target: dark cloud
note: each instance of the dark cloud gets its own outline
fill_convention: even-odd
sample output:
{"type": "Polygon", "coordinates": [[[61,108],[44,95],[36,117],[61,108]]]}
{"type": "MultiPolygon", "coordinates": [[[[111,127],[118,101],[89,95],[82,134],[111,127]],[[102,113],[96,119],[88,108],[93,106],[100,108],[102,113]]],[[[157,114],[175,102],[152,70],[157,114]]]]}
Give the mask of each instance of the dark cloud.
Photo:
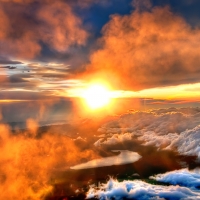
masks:
{"type": "Polygon", "coordinates": [[[17,68],[14,66],[2,66],[4,67],[0,67],[6,69],[12,69],[10,70],[15,69],[17,68]]]}
{"type": "Polygon", "coordinates": [[[84,75],[91,74],[90,79],[98,77],[108,80],[117,87],[139,90],[145,88],[179,84],[199,81],[199,75],[200,63],[199,55],[200,47],[200,29],[192,27],[181,17],[171,11],[169,7],[155,7],[148,11],[138,12],[137,10],[129,15],[122,16],[118,15],[113,15],[108,23],[104,27],[102,31],[103,35],[100,42],[102,44],[100,49],[92,53],[91,58],[91,64],[87,66],[87,71],[84,75]]]}
{"type": "Polygon", "coordinates": [[[20,75],[13,75],[9,77],[9,81],[12,83],[16,83],[27,82],[27,81],[23,79],[20,75]]]}
{"type": "Polygon", "coordinates": [[[0,64],[5,65],[10,65],[23,64],[21,61],[10,60],[10,59],[6,57],[0,56],[0,64]]]}

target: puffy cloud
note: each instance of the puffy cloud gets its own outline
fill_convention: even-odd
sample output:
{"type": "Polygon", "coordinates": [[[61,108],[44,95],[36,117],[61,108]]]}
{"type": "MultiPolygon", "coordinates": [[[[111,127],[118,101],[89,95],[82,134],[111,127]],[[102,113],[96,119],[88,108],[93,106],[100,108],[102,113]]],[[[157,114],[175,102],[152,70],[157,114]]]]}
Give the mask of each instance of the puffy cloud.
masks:
{"type": "Polygon", "coordinates": [[[99,130],[101,132],[114,133],[118,133],[146,131],[153,131],[157,134],[160,135],[164,135],[170,133],[180,133],[186,130],[186,129],[190,129],[195,127],[200,124],[200,109],[198,108],[182,108],[178,109],[174,108],[170,108],[168,109],[150,110],[141,112],[139,111],[127,113],[120,116],[119,116],[117,120],[114,120],[107,123],[103,125],[102,126],[99,130]]]}
{"type": "Polygon", "coordinates": [[[31,0],[19,0],[13,1],[10,0],[1,2],[0,9],[0,20],[1,24],[0,33],[0,44],[1,54],[14,56],[24,58],[26,59],[31,58],[39,54],[42,48],[42,43],[43,43],[58,51],[65,51],[72,45],[82,45],[85,43],[88,33],[82,28],[82,24],[81,20],[73,11],[72,5],[67,0],[66,2],[61,0],[55,2],[50,0],[43,1],[31,0]]]}
{"type": "Polygon", "coordinates": [[[194,189],[198,189],[200,185],[200,172],[198,168],[190,172],[188,169],[175,170],[175,171],[168,172],[164,174],[158,174],[154,176],[150,177],[160,182],[171,183],[169,184],[185,186],[194,189]]]}
{"type": "Polygon", "coordinates": [[[87,66],[86,75],[89,73],[88,78],[91,78],[95,76],[107,79],[114,85],[118,87],[133,89],[138,90],[146,88],[170,85],[174,85],[191,82],[199,82],[199,65],[200,61],[199,57],[200,45],[200,28],[192,27],[181,17],[171,11],[169,7],[155,7],[147,11],[135,11],[128,15],[121,16],[116,14],[111,16],[110,20],[104,27],[102,31],[103,36],[100,41],[100,47],[98,51],[93,52],[90,59],[91,63],[87,66]]]}
{"type": "Polygon", "coordinates": [[[145,112],[136,112],[125,114],[121,116],[117,119],[109,122],[103,125],[97,130],[107,135],[103,138],[102,138],[95,143],[96,146],[105,146],[122,143],[128,140],[130,141],[136,139],[144,145],[152,145],[160,149],[170,149],[178,152],[183,155],[192,156],[197,156],[198,160],[200,160],[200,150],[199,146],[200,138],[200,112],[199,108],[182,108],[178,109],[174,108],[170,108],[168,109],[152,110],[145,112]]]}
{"type": "Polygon", "coordinates": [[[105,145],[112,145],[118,143],[123,143],[125,141],[130,141],[132,138],[132,134],[130,133],[126,133],[122,134],[114,134],[109,138],[107,138],[104,142],[102,137],[101,139],[100,139],[93,144],[98,147],[99,145],[100,147],[102,143],[105,145]]]}
{"type": "Polygon", "coordinates": [[[143,200],[152,199],[156,200],[167,199],[171,200],[178,199],[176,200],[185,199],[200,199],[200,195],[199,191],[194,191],[190,189],[185,187],[175,186],[169,186],[152,185],[139,180],[118,182],[117,180],[111,179],[106,183],[104,184],[99,184],[99,187],[91,186],[87,194],[87,199],[88,199],[96,197],[99,199],[106,199],[110,200],[114,198],[115,199],[136,199],[143,200]]]}
{"type": "Polygon", "coordinates": [[[170,148],[177,148],[177,149],[180,154],[187,155],[195,155],[197,156],[199,161],[200,161],[200,145],[199,147],[200,141],[200,125],[192,129],[187,130],[181,133],[179,137],[175,140],[172,141],[170,148]]]}

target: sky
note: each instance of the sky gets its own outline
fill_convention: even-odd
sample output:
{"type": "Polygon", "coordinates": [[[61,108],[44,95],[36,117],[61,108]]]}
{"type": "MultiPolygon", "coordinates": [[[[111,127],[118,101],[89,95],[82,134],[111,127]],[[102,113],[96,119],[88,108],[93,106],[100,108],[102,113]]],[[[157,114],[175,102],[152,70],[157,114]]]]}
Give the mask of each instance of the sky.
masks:
{"type": "MultiPolygon", "coordinates": [[[[40,199],[52,190],[53,178],[56,170],[90,168],[95,162],[103,167],[105,163],[120,164],[141,161],[138,168],[138,172],[153,173],[162,165],[162,170],[180,167],[193,166],[199,166],[200,156],[199,139],[200,131],[200,32],[200,0],[44,0],[0,0],[0,146],[1,152],[0,161],[5,164],[0,166],[0,190],[4,191],[1,195],[3,199],[17,199],[21,194],[25,198],[40,199]],[[111,97],[110,103],[101,109],[90,109],[86,104],[84,95],[89,93],[89,101],[95,96],[92,102],[102,100],[105,94],[111,97]],[[177,166],[178,159],[175,155],[195,157],[195,161],[180,162],[177,166]],[[113,149],[122,149],[119,155],[110,156],[113,149]],[[97,83],[105,85],[108,90],[106,94],[102,87],[92,87],[97,83]],[[58,124],[66,124],[62,126],[49,126],[38,129],[39,126],[58,124]],[[165,154],[164,150],[169,150],[171,154],[165,154]],[[150,145],[155,148],[155,152],[151,150],[150,145]],[[14,129],[16,134],[9,129],[14,129]],[[26,129],[19,134],[21,129],[26,129]],[[113,162],[117,158],[119,162],[113,162]],[[158,157],[153,156],[158,153],[158,157]]],[[[154,180],[176,185],[171,187],[150,184],[143,181],[118,181],[111,178],[107,183],[99,184],[99,190],[90,187],[87,197],[98,197],[118,194],[119,199],[122,191],[123,197],[140,199],[153,196],[160,198],[191,198],[200,198],[200,193],[193,190],[199,186],[199,181],[193,178],[200,176],[200,171],[183,169],[153,176],[154,180]],[[136,193],[129,188],[136,188],[136,193]]]]}
{"type": "Polygon", "coordinates": [[[142,1],[136,0],[47,0],[0,0],[0,96],[1,112],[0,119],[6,121],[20,121],[28,117],[32,117],[45,120],[49,120],[52,113],[54,113],[54,118],[63,118],[62,113],[68,113],[72,106],[78,103],[73,100],[79,98],[82,90],[94,81],[105,82],[111,89],[115,98],[136,98],[142,104],[147,104],[155,107],[167,104],[171,106],[185,104],[195,106],[199,104],[200,100],[199,90],[200,86],[200,59],[199,55],[200,49],[200,17],[199,10],[200,2],[196,0],[184,0],[180,1],[164,0],[146,0],[142,1]]]}

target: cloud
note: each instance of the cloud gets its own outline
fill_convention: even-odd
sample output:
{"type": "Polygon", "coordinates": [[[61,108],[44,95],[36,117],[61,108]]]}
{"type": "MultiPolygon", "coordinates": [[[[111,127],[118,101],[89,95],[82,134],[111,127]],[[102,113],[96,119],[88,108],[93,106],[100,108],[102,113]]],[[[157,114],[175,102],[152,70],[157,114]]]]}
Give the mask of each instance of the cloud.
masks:
{"type": "Polygon", "coordinates": [[[42,22],[45,26],[42,26],[40,30],[39,29],[41,38],[45,43],[49,43],[52,47],[59,51],[65,51],[70,45],[75,44],[80,45],[84,44],[85,40],[86,40],[87,34],[82,28],[81,30],[81,19],[76,16],[73,12],[71,7],[68,5],[64,3],[60,2],[56,2],[56,3],[44,5],[40,10],[38,13],[38,17],[40,18],[42,22]]]}
{"type": "Polygon", "coordinates": [[[1,2],[0,9],[0,20],[1,24],[0,33],[0,44],[1,54],[13,56],[21,58],[26,59],[32,58],[40,54],[42,47],[42,43],[57,51],[65,51],[72,45],[84,45],[89,34],[82,28],[82,21],[73,11],[72,5],[67,1],[66,2],[61,0],[57,1],[41,1],[33,0],[17,1],[10,0],[1,2]]]}
{"type": "MultiPolygon", "coordinates": [[[[2,74],[0,78],[1,86],[0,84],[0,89],[3,90],[0,95],[0,96],[4,93],[10,92],[9,93],[14,93],[14,97],[16,93],[16,90],[24,93],[30,94],[30,93],[45,97],[47,95],[48,97],[52,95],[57,96],[62,96],[66,97],[67,93],[67,89],[82,86],[82,82],[78,80],[74,80],[70,79],[69,74],[69,66],[61,63],[46,63],[42,64],[36,63],[31,63],[29,64],[19,65],[15,67],[5,66],[0,68],[2,74]]],[[[22,100],[24,95],[19,98],[18,94],[17,98],[22,100]]],[[[31,94],[29,100],[31,100],[32,96],[31,94]]],[[[26,99],[29,96],[27,95],[26,99]]]]}
{"type": "Polygon", "coordinates": [[[114,198],[115,199],[135,199],[142,200],[153,199],[157,200],[166,199],[172,200],[176,199],[178,200],[183,199],[181,200],[192,199],[200,199],[200,195],[199,191],[194,191],[190,189],[185,187],[175,186],[169,186],[152,185],[139,180],[131,181],[126,180],[122,182],[120,182],[111,178],[107,183],[102,183],[97,187],[94,186],[90,186],[90,188],[87,194],[87,199],[95,198],[102,199],[106,199],[110,200],[114,198]]]}
{"type": "Polygon", "coordinates": [[[10,200],[14,199],[18,200],[22,199],[39,200],[45,199],[46,195],[53,191],[53,182],[55,179],[55,173],[61,169],[69,169],[70,165],[74,165],[82,159],[88,160],[93,159],[96,157],[95,153],[90,150],[81,151],[76,145],[75,147],[73,140],[63,134],[44,132],[39,137],[35,135],[37,128],[37,122],[31,119],[27,120],[28,130],[23,133],[13,134],[10,132],[8,126],[1,124],[0,127],[0,149],[1,153],[0,158],[1,162],[0,169],[0,181],[1,199],[5,199],[10,200]]]}
{"type": "MultiPolygon", "coordinates": [[[[105,166],[121,165],[131,163],[133,163],[139,160],[141,157],[138,153],[125,150],[119,150],[120,154],[116,156],[114,156],[103,158],[93,160],[89,161],[86,163],[79,164],[75,166],[69,168],[76,170],[92,168],[104,167],[105,166]]],[[[113,150],[113,152],[118,152],[118,150],[113,150]]]]}
{"type": "Polygon", "coordinates": [[[172,12],[168,6],[163,7],[156,7],[141,12],[136,10],[129,15],[120,16],[116,14],[111,16],[110,21],[102,28],[102,37],[99,42],[100,44],[100,48],[92,53],[90,59],[90,64],[86,66],[86,72],[84,76],[88,75],[87,79],[91,79],[95,77],[102,78],[109,80],[114,86],[129,89],[139,90],[147,88],[195,82],[199,82],[199,65],[200,61],[199,57],[200,45],[200,31],[198,27],[192,27],[180,16],[172,12]]]}
{"type": "Polygon", "coordinates": [[[104,142],[102,137],[101,139],[100,139],[93,144],[97,147],[98,147],[102,145],[102,144],[105,145],[111,145],[119,143],[122,143],[126,141],[130,141],[132,138],[132,134],[130,133],[126,133],[122,134],[114,134],[109,138],[107,138],[104,142]]]}
{"type": "Polygon", "coordinates": [[[0,64],[7,65],[11,65],[20,64],[24,64],[20,61],[18,61],[12,60],[6,57],[2,56],[0,56],[0,64]]]}
{"type": "Polygon", "coordinates": [[[199,117],[200,113],[200,109],[198,108],[170,108],[168,109],[163,109],[143,111],[135,111],[124,114],[123,114],[115,120],[109,122],[103,125],[102,126],[99,130],[100,132],[113,133],[121,133],[146,130],[144,131],[153,131],[157,134],[160,135],[164,135],[170,133],[180,133],[188,129],[194,128],[195,127],[200,124],[200,120],[199,117]]]}
{"type": "Polygon", "coordinates": [[[164,174],[158,174],[154,176],[150,177],[160,182],[169,183],[175,185],[179,185],[188,187],[194,189],[198,189],[200,186],[200,172],[198,168],[197,169],[190,171],[187,169],[176,170],[174,171],[168,172],[164,174]]]}
{"type": "Polygon", "coordinates": [[[200,136],[200,125],[192,129],[187,130],[181,133],[179,137],[171,143],[170,149],[171,148],[177,148],[177,151],[181,154],[188,156],[190,155],[194,155],[198,157],[198,161],[200,161],[200,146],[199,148],[200,139],[199,134],[200,136]]]}
{"type": "Polygon", "coordinates": [[[133,138],[138,140],[144,145],[152,145],[160,149],[170,149],[175,151],[182,155],[191,156],[196,156],[200,161],[200,150],[199,146],[200,138],[200,108],[182,108],[178,109],[174,108],[170,108],[168,109],[151,110],[144,112],[135,112],[129,113],[122,115],[115,120],[108,122],[100,127],[98,131],[106,134],[105,138],[102,138],[95,143],[95,146],[107,146],[133,140],[133,138]]]}

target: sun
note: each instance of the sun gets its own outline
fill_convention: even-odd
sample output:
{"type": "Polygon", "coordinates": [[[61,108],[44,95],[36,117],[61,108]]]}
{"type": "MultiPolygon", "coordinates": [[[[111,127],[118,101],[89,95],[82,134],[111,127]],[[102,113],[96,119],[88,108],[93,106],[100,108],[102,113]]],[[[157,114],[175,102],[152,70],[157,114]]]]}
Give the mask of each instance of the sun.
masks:
{"type": "Polygon", "coordinates": [[[111,96],[110,93],[109,89],[105,86],[100,84],[93,84],[95,85],[91,85],[87,88],[86,89],[83,94],[83,98],[84,98],[88,106],[92,109],[96,109],[101,108],[109,104],[111,96]]]}

